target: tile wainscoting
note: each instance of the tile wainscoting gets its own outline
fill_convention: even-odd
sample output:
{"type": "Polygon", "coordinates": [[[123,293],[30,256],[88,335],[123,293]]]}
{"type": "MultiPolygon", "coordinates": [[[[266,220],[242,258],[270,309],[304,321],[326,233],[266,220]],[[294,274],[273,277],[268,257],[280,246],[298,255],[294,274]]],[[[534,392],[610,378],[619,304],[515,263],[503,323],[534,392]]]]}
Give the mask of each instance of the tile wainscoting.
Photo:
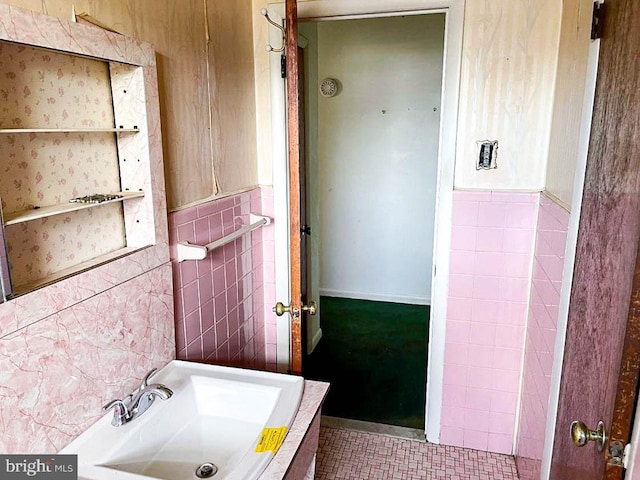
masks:
{"type": "Polygon", "coordinates": [[[169,231],[174,280],[176,347],[179,359],[275,370],[275,318],[268,308],[275,302],[273,225],[264,226],[212,252],[203,260],[195,261],[189,260],[179,263],[175,259],[175,244],[184,241],[204,245],[236,230],[247,223],[250,212],[273,218],[273,194],[270,188],[258,188],[202,204],[169,214],[169,231]]]}
{"type": "Polygon", "coordinates": [[[455,191],[454,198],[444,376],[441,440],[443,444],[509,454],[513,451],[513,435],[517,410],[535,231],[539,193],[518,193],[455,191]]]}
{"type": "Polygon", "coordinates": [[[453,225],[451,247],[449,302],[448,307],[441,440],[444,444],[508,454],[515,452],[520,475],[526,480],[539,477],[548,405],[548,400],[569,217],[569,213],[544,194],[455,191],[454,197],[453,225]],[[517,418],[519,437],[513,439],[517,418]]]}
{"type": "Polygon", "coordinates": [[[557,323],[569,218],[569,212],[555,203],[545,195],[541,195],[538,218],[529,314],[527,325],[521,406],[516,451],[516,461],[521,480],[532,480],[540,478],[540,473],[548,408],[551,375],[554,356],[557,323]]]}

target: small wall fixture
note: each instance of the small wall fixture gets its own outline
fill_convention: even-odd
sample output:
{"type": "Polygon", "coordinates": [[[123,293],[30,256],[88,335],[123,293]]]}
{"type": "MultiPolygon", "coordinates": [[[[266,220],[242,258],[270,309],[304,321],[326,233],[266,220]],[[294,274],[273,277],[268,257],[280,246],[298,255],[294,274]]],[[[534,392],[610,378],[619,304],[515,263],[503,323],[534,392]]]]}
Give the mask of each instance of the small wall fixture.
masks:
{"type": "Polygon", "coordinates": [[[261,13],[270,24],[277,28],[282,32],[282,36],[283,40],[281,48],[276,48],[269,44],[265,46],[267,52],[285,53],[285,42],[286,32],[285,28],[280,25],[272,20],[269,16],[268,11],[266,8],[261,9],[261,13]]]}
{"type": "Polygon", "coordinates": [[[479,146],[479,154],[476,165],[476,170],[482,170],[497,169],[497,160],[498,140],[482,140],[476,142],[479,146]]]}
{"type": "Polygon", "coordinates": [[[326,78],[321,82],[319,90],[322,96],[330,98],[335,96],[339,93],[340,89],[340,84],[338,80],[330,78],[326,78]]]}

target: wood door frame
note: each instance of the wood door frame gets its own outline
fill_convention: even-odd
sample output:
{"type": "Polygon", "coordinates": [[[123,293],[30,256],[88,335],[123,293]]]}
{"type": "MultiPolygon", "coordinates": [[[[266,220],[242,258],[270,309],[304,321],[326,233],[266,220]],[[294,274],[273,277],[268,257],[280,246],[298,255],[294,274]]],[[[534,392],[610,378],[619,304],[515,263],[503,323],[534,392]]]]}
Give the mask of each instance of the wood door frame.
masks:
{"type": "MultiPolygon", "coordinates": [[[[368,16],[394,16],[400,14],[446,13],[444,60],[444,71],[439,145],[437,190],[432,293],[432,304],[428,351],[425,435],[429,442],[440,443],[440,432],[444,370],[445,335],[449,273],[449,266],[454,174],[456,148],[459,93],[465,0],[360,0],[347,3],[342,0],[316,0],[312,2],[301,2],[298,7],[298,19],[334,19],[368,16]]],[[[280,56],[271,54],[270,63],[272,127],[272,146],[274,205],[275,220],[288,218],[288,194],[286,124],[284,82],[280,77],[280,56]]],[[[285,304],[289,302],[290,289],[289,272],[289,241],[288,222],[275,221],[275,256],[276,298],[285,304]]],[[[286,315],[277,319],[277,362],[279,371],[287,371],[290,363],[290,318],[286,315]]],[[[270,14],[277,22],[284,18],[285,11],[283,2],[268,5],[270,14]]],[[[269,36],[274,45],[280,45],[281,34],[274,28],[269,28],[269,36]]]]}

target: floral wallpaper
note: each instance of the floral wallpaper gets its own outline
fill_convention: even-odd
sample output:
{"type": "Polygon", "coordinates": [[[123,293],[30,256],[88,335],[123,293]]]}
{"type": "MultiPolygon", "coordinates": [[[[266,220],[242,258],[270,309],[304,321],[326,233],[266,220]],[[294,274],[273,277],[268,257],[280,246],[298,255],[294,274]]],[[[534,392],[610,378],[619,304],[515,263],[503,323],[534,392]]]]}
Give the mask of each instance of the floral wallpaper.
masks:
{"type": "Polygon", "coordinates": [[[0,42],[0,101],[0,128],[113,128],[113,112],[107,62],[4,42],[0,42]]]}
{"type": "MultiPolygon", "coordinates": [[[[114,115],[108,63],[0,41],[0,129],[65,128],[114,128],[114,115]]],[[[111,193],[121,190],[115,133],[72,132],[52,133],[0,133],[0,197],[4,214],[68,202],[70,198],[97,193],[111,193]]],[[[83,211],[50,217],[5,227],[13,284],[19,287],[101,255],[126,246],[122,205],[110,205],[83,211]]]]}
{"type": "Polygon", "coordinates": [[[34,283],[38,280],[83,262],[126,246],[122,218],[122,203],[116,203],[45,218],[6,227],[6,235],[12,280],[18,292],[22,286],[34,283]]]}

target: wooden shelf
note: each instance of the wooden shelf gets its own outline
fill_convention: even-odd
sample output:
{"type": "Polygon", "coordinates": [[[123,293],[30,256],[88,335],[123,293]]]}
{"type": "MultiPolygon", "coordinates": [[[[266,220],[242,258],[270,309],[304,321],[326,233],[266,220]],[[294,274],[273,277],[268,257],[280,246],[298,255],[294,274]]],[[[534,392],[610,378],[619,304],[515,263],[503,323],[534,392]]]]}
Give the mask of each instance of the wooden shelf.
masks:
{"type": "Polygon", "coordinates": [[[107,133],[111,132],[116,133],[137,133],[141,130],[137,128],[73,128],[69,129],[53,128],[48,128],[42,129],[36,128],[12,129],[0,128],[0,134],[11,134],[34,133],[107,133]]]}
{"type": "Polygon", "coordinates": [[[34,290],[71,276],[88,270],[144,249],[149,246],[143,247],[125,247],[81,263],[60,271],[41,279],[23,285],[19,285],[15,287],[12,293],[12,298],[28,293],[34,290]]]}
{"type": "Polygon", "coordinates": [[[4,217],[4,225],[8,226],[42,218],[85,209],[97,207],[108,204],[125,201],[131,199],[144,197],[144,192],[115,192],[124,197],[99,203],[69,203],[42,207],[16,212],[6,213],[4,217]]]}

